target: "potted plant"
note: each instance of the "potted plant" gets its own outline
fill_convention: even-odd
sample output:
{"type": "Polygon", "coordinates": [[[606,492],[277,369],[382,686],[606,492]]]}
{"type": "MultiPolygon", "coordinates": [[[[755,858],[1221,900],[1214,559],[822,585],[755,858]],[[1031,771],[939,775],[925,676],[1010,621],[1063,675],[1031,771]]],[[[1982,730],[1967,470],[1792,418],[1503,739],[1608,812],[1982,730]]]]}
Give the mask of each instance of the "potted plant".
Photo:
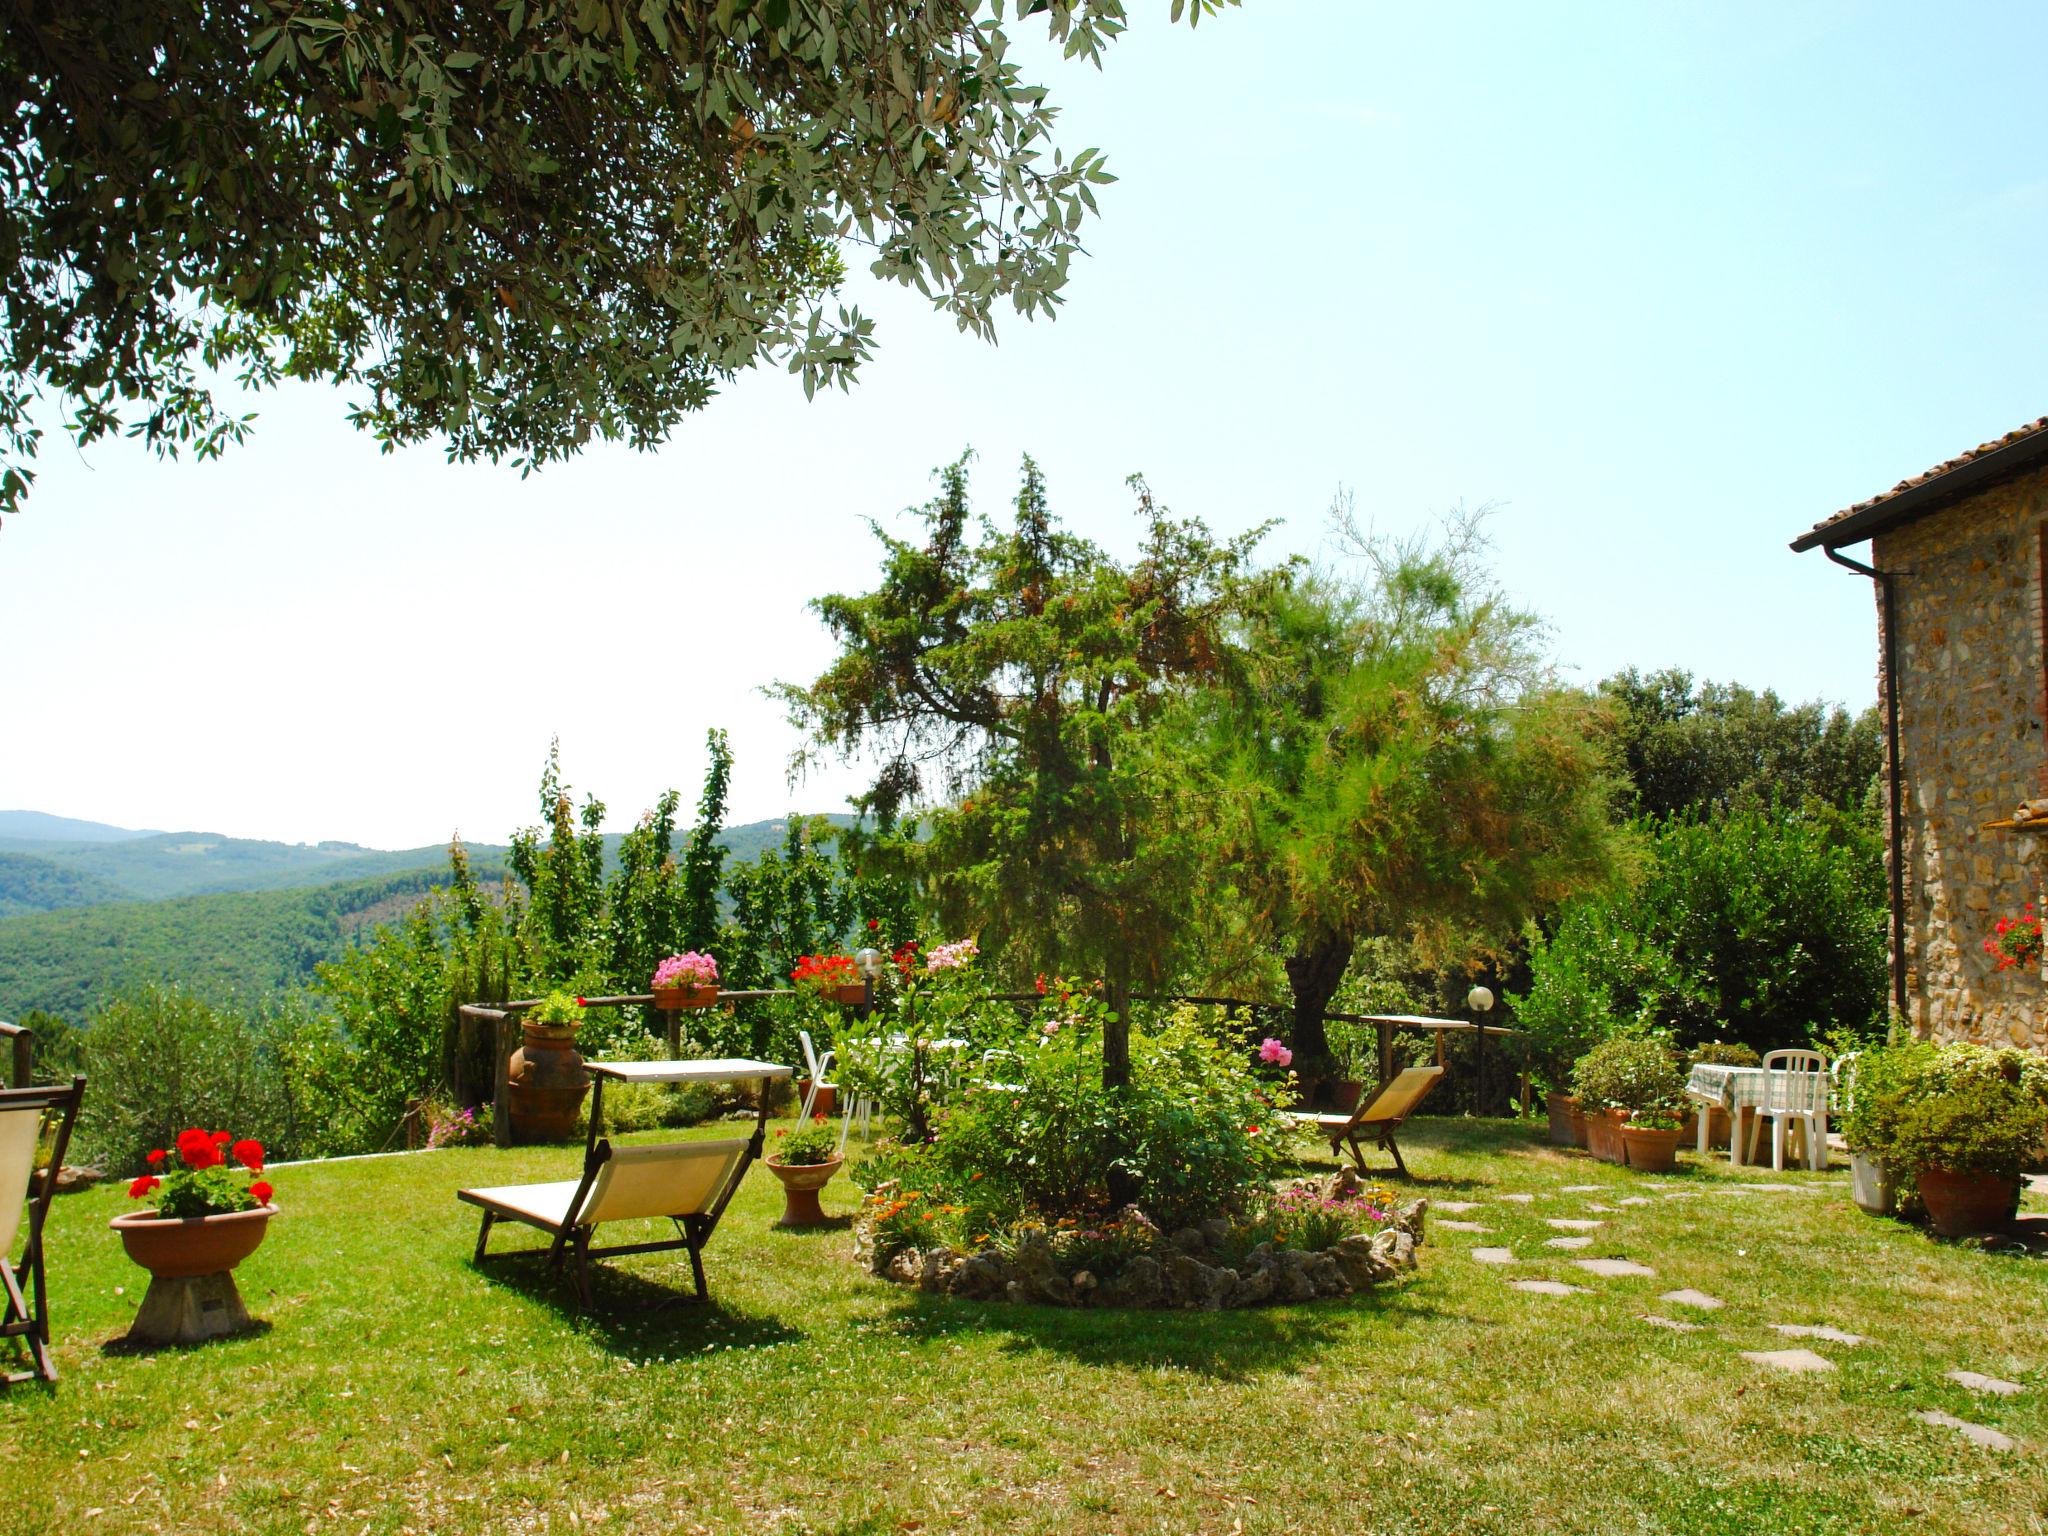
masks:
{"type": "Polygon", "coordinates": [[[854,958],[844,954],[801,955],[798,965],[789,975],[797,990],[809,992],[824,1000],[848,1007],[859,1006],[868,1001],[868,992],[854,958]]]}
{"type": "Polygon", "coordinates": [[[1629,1143],[1623,1128],[1633,1116],[1644,1116],[1640,1143],[1649,1166],[1667,1169],[1675,1165],[1663,1152],[1666,1137],[1674,1156],[1679,1133],[1683,1085],[1670,1051],[1654,1040],[1624,1034],[1595,1045],[1574,1067],[1573,1082],[1587,1114],[1589,1149],[1604,1160],[1619,1163],[1628,1162],[1629,1143]],[[1658,1123],[1668,1116],[1672,1122],[1668,1127],[1658,1123]]]}
{"type": "MultiPolygon", "coordinates": [[[[1716,1065],[1753,1068],[1761,1065],[1761,1058],[1753,1048],[1741,1043],[1716,1041],[1702,1043],[1691,1052],[1688,1067],[1700,1065],[1716,1065]]],[[[1731,1117],[1726,1109],[1716,1105],[1706,1109],[1708,1123],[1707,1132],[1709,1145],[1720,1148],[1728,1147],[1732,1134],[1731,1117]]]]}
{"type": "Polygon", "coordinates": [[[819,1193],[843,1164],[829,1120],[822,1114],[816,1114],[809,1122],[792,1131],[777,1131],[777,1144],[768,1154],[764,1162],[784,1187],[785,1209],[776,1225],[787,1227],[810,1227],[827,1223],[828,1219],[820,1204],[819,1193]]]}
{"type": "Polygon", "coordinates": [[[586,1008],[583,999],[555,990],[526,1011],[521,1020],[522,1042],[509,1061],[507,1107],[512,1138],[520,1142],[563,1140],[573,1135],[577,1115],[589,1090],[589,1080],[575,1042],[586,1008]]]}
{"type": "Polygon", "coordinates": [[[1932,1048],[1923,1044],[1861,1052],[1844,1074],[1844,1104],[1839,1124],[1850,1154],[1852,1200],[1866,1213],[1890,1216],[1897,1210],[1901,1178],[1885,1158],[1908,1085],[1917,1071],[1933,1063],[1932,1048]]]}
{"type": "Polygon", "coordinates": [[[1349,1114],[1355,1110],[1364,1093],[1365,1084],[1376,1071],[1377,1039],[1354,1027],[1330,1031],[1334,1062],[1334,1075],[1328,1083],[1329,1104],[1333,1112],[1349,1114]]]}
{"type": "Polygon", "coordinates": [[[2001,1229],[2010,1224],[2017,1210],[2021,1170],[2030,1162],[2048,1126],[2048,1110],[2014,1078],[1961,1075],[1944,1086],[1931,1073],[1910,1085],[1890,1127],[1884,1162],[1911,1170],[1932,1226],[1939,1235],[1955,1237],[2001,1229]]]}
{"type": "Polygon", "coordinates": [[[175,1138],[175,1163],[164,1149],[148,1153],[149,1170],[130,1184],[130,1198],[150,1202],[146,1209],[124,1213],[110,1221],[130,1259],[151,1273],[151,1283],[128,1338],[143,1343],[187,1343],[237,1332],[251,1325],[231,1272],[262,1243],[275,1210],[272,1186],[262,1178],[265,1151],[255,1139],[233,1139],[229,1132],[189,1128],[175,1138]]]}
{"type": "Polygon", "coordinates": [[[1684,1138],[1685,1115],[1677,1102],[1668,1102],[1629,1112],[1628,1118],[1619,1127],[1627,1165],[1643,1172],[1670,1172],[1676,1168],[1678,1150],[1684,1138]]]}
{"type": "Polygon", "coordinates": [[[691,951],[666,957],[658,964],[651,982],[656,1008],[664,1010],[702,1009],[716,1005],[719,995],[719,974],[716,959],[710,954],[691,951]]]}

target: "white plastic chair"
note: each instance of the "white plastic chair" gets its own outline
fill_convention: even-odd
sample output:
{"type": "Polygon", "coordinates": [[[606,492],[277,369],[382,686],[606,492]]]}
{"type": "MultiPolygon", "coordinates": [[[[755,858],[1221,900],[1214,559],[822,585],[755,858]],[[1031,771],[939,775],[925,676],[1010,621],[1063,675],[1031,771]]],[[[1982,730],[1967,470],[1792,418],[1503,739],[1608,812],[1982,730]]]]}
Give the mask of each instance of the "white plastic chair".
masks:
{"type": "Polygon", "coordinates": [[[1813,1050],[1789,1049],[1766,1053],[1761,1064],[1766,1076],[1765,1102],[1755,1107],[1750,1116],[1748,1161],[1755,1162],[1762,1119],[1769,1118],[1772,1128],[1772,1168],[1777,1171],[1784,1171],[1787,1126],[1796,1123],[1803,1133],[1808,1167],[1817,1171],[1826,1168],[1828,1094],[1831,1081],[1825,1056],[1813,1050]]]}
{"type": "Polygon", "coordinates": [[[807,1030],[799,1030],[799,1038],[809,1084],[802,1103],[799,1119],[807,1123],[811,1117],[814,1105],[822,1090],[836,1090],[836,1085],[827,1080],[836,1053],[829,1048],[820,1057],[807,1030]]]}

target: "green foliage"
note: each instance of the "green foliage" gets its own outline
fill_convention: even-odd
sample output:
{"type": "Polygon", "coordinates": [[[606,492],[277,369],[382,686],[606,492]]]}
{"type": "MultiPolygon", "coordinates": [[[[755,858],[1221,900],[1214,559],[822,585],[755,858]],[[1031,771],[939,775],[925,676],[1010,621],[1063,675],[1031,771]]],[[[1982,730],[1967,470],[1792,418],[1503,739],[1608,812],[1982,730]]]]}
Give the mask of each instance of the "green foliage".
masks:
{"type": "Polygon", "coordinates": [[[1510,999],[1521,1023],[1553,1058],[1575,1041],[1594,1041],[1619,1028],[1668,1031],[1680,1047],[1724,1037],[1761,1050],[1805,1044],[1829,1028],[1869,1029],[1882,1013],[1886,983],[1885,902],[1881,869],[1860,840],[1839,840],[1835,828],[1802,816],[1778,817],[1743,810],[1712,821],[1678,821],[1655,828],[1650,865],[1636,889],[1622,897],[1583,900],[1568,907],[1552,932],[1531,944],[1529,992],[1510,999]]]}
{"type": "Polygon", "coordinates": [[[165,1218],[188,1218],[255,1210],[265,1203],[251,1193],[249,1176],[245,1171],[217,1165],[201,1170],[179,1169],[164,1178],[161,1189],[150,1202],[155,1214],[165,1218]]]}
{"type": "Polygon", "coordinates": [[[787,985],[800,955],[833,951],[846,944],[855,920],[858,897],[843,868],[824,851],[832,830],[816,818],[788,817],[781,848],[764,851],[752,861],[734,866],[726,876],[733,912],[719,939],[722,972],[735,988],[779,988],[787,985]]]}
{"type": "Polygon", "coordinates": [[[0,919],[26,913],[85,906],[121,899],[124,893],[108,882],[47,859],[26,854],[0,851],[0,919]]]}
{"type": "Polygon", "coordinates": [[[1361,1187],[1354,1196],[1333,1198],[1306,1180],[1280,1191],[1265,1187],[1252,1190],[1231,1220],[1231,1232],[1220,1250],[1227,1260],[1237,1261],[1259,1245],[1313,1252],[1325,1250],[1354,1235],[1376,1233],[1392,1224],[1400,1198],[1392,1189],[1378,1185],[1361,1187]]]}
{"type": "Polygon", "coordinates": [[[608,973],[622,989],[644,990],[660,961],[671,953],[713,950],[719,927],[719,890],[727,849],[721,840],[732,761],[724,731],[706,732],[710,764],[699,802],[697,822],[685,837],[679,857],[675,850],[675,815],[680,799],[670,788],[620,841],[607,901],[612,933],[608,973]]]}
{"type": "Polygon", "coordinates": [[[303,1012],[289,1007],[254,1015],[215,1004],[177,987],[151,984],[117,998],[95,1012],[85,1032],[85,1069],[90,1084],[78,1125],[79,1160],[93,1162],[115,1174],[141,1173],[147,1152],[170,1146],[180,1130],[195,1126],[235,1126],[283,1159],[298,1155],[312,1140],[304,1107],[294,1100],[290,1064],[295,1039],[310,1023],[303,1012]]]}
{"type": "Polygon", "coordinates": [[[1747,1045],[1733,1042],[1709,1041],[1695,1046],[1688,1054],[1689,1063],[1750,1067],[1758,1067],[1762,1061],[1759,1052],[1747,1045]]]}
{"type": "Polygon", "coordinates": [[[1600,1042],[1578,1061],[1573,1072],[1574,1091],[1588,1108],[1620,1108],[1639,1114],[1671,1111],[1680,1103],[1685,1083],[1669,1049],[1653,1040],[1638,1037],[1620,1036],[1600,1042]]]}
{"type": "Polygon", "coordinates": [[[513,834],[509,863],[526,888],[527,904],[521,932],[531,974],[536,980],[575,987],[587,983],[595,991],[599,966],[610,950],[605,941],[604,841],[600,829],[605,807],[595,796],[587,797],[579,818],[560,772],[559,741],[552,742],[539,789],[540,808],[547,825],[545,843],[541,827],[528,827],[513,834]]]}
{"type": "Polygon", "coordinates": [[[580,998],[561,991],[551,991],[541,998],[535,1006],[522,1015],[523,1022],[558,1028],[576,1028],[584,1022],[585,1008],[580,998]]]}
{"type": "Polygon", "coordinates": [[[932,1112],[942,1083],[964,1063],[976,1062],[984,1050],[1011,1041],[1019,1027],[1011,1006],[989,1000],[986,979],[975,962],[976,944],[970,939],[936,947],[924,958],[905,952],[883,997],[885,1002],[863,1019],[814,1002],[813,1007],[834,1025],[832,1036],[841,1091],[868,1098],[901,1124],[910,1140],[923,1141],[930,1137],[932,1112]]]}
{"type": "Polygon", "coordinates": [[[838,1156],[838,1134],[824,1115],[817,1115],[809,1122],[789,1131],[777,1131],[775,1144],[768,1151],[772,1161],[788,1166],[816,1166],[834,1161],[838,1156]]]}
{"type": "Polygon", "coordinates": [[[38,1009],[29,1009],[12,1022],[30,1031],[33,1043],[33,1072],[38,1081],[63,1081],[84,1069],[84,1035],[59,1016],[38,1009]]]}
{"type": "Polygon", "coordinates": [[[1287,1125],[1275,1105],[1285,1099],[1251,1071],[1249,1040],[1217,1038],[1201,1026],[1193,1009],[1177,1009],[1152,1029],[1131,1031],[1132,1079],[1126,1091],[1105,1090],[1100,1077],[1101,1006],[1075,994],[1043,1008],[1031,1042],[991,1065],[992,1082],[972,1087],[938,1119],[933,1143],[862,1176],[871,1188],[884,1176],[960,1208],[956,1223],[968,1239],[1025,1218],[1097,1217],[1111,1210],[1110,1170],[1121,1168],[1146,1215],[1168,1230],[1230,1210],[1250,1186],[1270,1177],[1284,1163],[1287,1125]]]}
{"type": "MultiPolygon", "coordinates": [[[[941,470],[941,494],[920,511],[922,540],[897,539],[875,528],[884,550],[881,583],[864,596],[832,595],[815,602],[840,654],[811,685],[778,690],[816,750],[880,750],[886,761],[862,805],[886,822],[919,795],[942,803],[928,816],[929,838],[909,851],[948,931],[974,933],[1013,975],[1072,968],[1107,978],[1113,997],[1170,975],[1197,885],[1181,795],[1185,774],[1148,731],[1174,694],[1218,673],[1227,625],[1242,606],[1251,549],[1262,531],[1220,543],[1199,523],[1172,520],[1134,480],[1144,535],[1139,557],[1125,564],[1055,522],[1038,468],[1027,458],[1009,529],[972,517],[965,458],[941,470]]],[[[1111,1024],[1103,1070],[1115,1081],[1127,1070],[1122,1024],[1111,1024]]]]}
{"type": "Polygon", "coordinates": [[[27,410],[45,389],[63,401],[79,443],[126,432],[160,452],[216,456],[250,429],[213,399],[216,370],[262,387],[290,377],[352,383],[363,391],[352,417],[390,447],[444,434],[453,458],[510,457],[525,468],[573,454],[593,437],[650,447],[744,368],[779,364],[807,389],[848,382],[871,348],[871,321],[832,303],[849,243],[865,252],[874,275],[924,292],[962,328],[987,337],[1001,299],[1026,316],[1052,313],[1106,172],[1099,152],[1054,144],[1055,107],[1010,57],[1006,18],[1036,15],[1067,56],[1093,61],[1126,24],[1122,0],[919,4],[896,0],[703,6],[651,0],[629,7],[545,0],[482,8],[450,1],[341,11],[255,0],[197,7],[156,0],[24,12],[0,49],[21,129],[5,148],[8,342],[0,368],[0,514],[19,507],[40,433],[27,410]]]}
{"type": "Polygon", "coordinates": [[[1910,1097],[1900,1107],[1879,1155],[1889,1165],[1912,1170],[1933,1168],[1958,1173],[2014,1177],[2039,1157],[2048,1134],[2048,1108],[2014,1082],[1971,1078],[1945,1090],[1910,1097]]]}
{"type": "Polygon", "coordinates": [[[1602,681],[1599,691],[1617,707],[1618,738],[1628,775],[1630,810],[1646,817],[1681,817],[1735,810],[1822,809],[1875,821],[1875,785],[1883,761],[1880,722],[1874,705],[1858,715],[1817,702],[1787,707],[1774,692],[1693,680],[1690,673],[1671,668],[1645,675],[1632,668],[1602,681]]]}

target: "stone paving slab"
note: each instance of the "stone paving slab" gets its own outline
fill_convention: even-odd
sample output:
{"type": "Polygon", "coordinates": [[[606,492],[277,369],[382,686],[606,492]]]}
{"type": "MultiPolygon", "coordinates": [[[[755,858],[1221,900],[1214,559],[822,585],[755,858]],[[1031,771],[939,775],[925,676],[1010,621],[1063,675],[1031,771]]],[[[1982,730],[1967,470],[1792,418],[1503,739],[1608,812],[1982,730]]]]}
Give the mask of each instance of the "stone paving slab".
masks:
{"type": "Polygon", "coordinates": [[[1477,1262],[1493,1265],[1510,1265],[1516,1262],[1512,1249],[1499,1247],[1475,1247],[1471,1252],[1471,1257],[1477,1262]]]}
{"type": "Polygon", "coordinates": [[[1619,1212],[1617,1207],[1595,1202],[1588,1202],[1584,1208],[1589,1211],[1598,1212],[1606,1214],[1615,1214],[1619,1212]]]}
{"type": "Polygon", "coordinates": [[[2004,1397],[2016,1395],[2024,1390],[2021,1384],[1967,1370],[1952,1370],[1946,1373],[1948,1379],[1972,1391],[2004,1397]]]}
{"type": "Polygon", "coordinates": [[[1511,1288],[1526,1293],[1553,1296],[1563,1296],[1575,1294],[1590,1294],[1586,1289],[1551,1280],[1519,1280],[1510,1282],[1511,1288]]]}
{"type": "Polygon", "coordinates": [[[1532,1203],[1536,1197],[1529,1193],[1507,1193],[1498,1197],[1502,1200],[1522,1204],[1532,1203]]]}
{"type": "Polygon", "coordinates": [[[1640,1320],[1653,1326],[1679,1333],[1687,1333],[1701,1330],[1701,1325],[1682,1321],[1655,1314],[1642,1314],[1640,1320]]]}
{"type": "Polygon", "coordinates": [[[1653,1277],[1655,1272],[1652,1268],[1630,1260],[1611,1258],[1591,1258],[1572,1261],[1579,1269],[1605,1278],[1638,1277],[1653,1277]]]}
{"type": "Polygon", "coordinates": [[[1466,1200],[1432,1200],[1431,1205],[1433,1211],[1460,1214],[1477,1208],[1482,1202],[1466,1200]]]}
{"type": "Polygon", "coordinates": [[[1658,1299],[1704,1310],[1718,1310],[1725,1304],[1719,1299],[1694,1289],[1686,1288],[1662,1294],[1658,1299]]]}
{"type": "Polygon", "coordinates": [[[1546,1241],[1544,1246],[1564,1250],[1579,1250],[1592,1246],[1594,1239],[1587,1236],[1560,1236],[1546,1241]]]}
{"type": "Polygon", "coordinates": [[[1624,1208],[1650,1205],[1655,1202],[1649,1197],[1643,1196],[1632,1196],[1621,1199],[1617,1202],[1619,1206],[1624,1208]]]}
{"type": "Polygon", "coordinates": [[[1967,1421],[1938,1410],[1925,1410],[1914,1415],[1920,1422],[1933,1426],[1953,1429],[1978,1446],[1995,1451],[2008,1452],[2016,1449],[2016,1444],[2011,1438],[1992,1428],[1967,1421]]]}
{"type": "Polygon", "coordinates": [[[1864,1336],[1842,1331],[1826,1325],[1787,1324],[1777,1323],[1769,1325],[1773,1331],[1788,1337],[1818,1339],[1846,1346],[1859,1345],[1867,1341],[1864,1336]]]}
{"type": "Polygon", "coordinates": [[[1660,1198],[1667,1201],[1676,1200],[1686,1200],[1700,1198],[1699,1191],[1673,1191],[1660,1194],[1660,1198]]]}
{"type": "Polygon", "coordinates": [[[1736,1184],[1736,1188],[1765,1193],[1800,1193],[1800,1186],[1778,1183],[1752,1183],[1747,1182],[1736,1184]]]}
{"type": "Polygon", "coordinates": [[[1450,1219],[1440,1219],[1431,1224],[1435,1229],[1479,1234],[1490,1233],[1493,1229],[1481,1223],[1450,1219]]]}
{"type": "Polygon", "coordinates": [[[1599,1193],[1607,1191],[1611,1186],[1599,1184],[1582,1184],[1562,1187],[1561,1193],[1599,1193]]]}
{"type": "Polygon", "coordinates": [[[1580,1232],[1596,1230],[1605,1224],[1600,1220],[1565,1218],[1553,1218],[1547,1220],[1546,1224],[1557,1230],[1580,1232]]]}
{"type": "Polygon", "coordinates": [[[1742,1358],[1755,1363],[1794,1373],[1824,1373],[1836,1370],[1834,1363],[1810,1350],[1801,1348],[1770,1351],[1742,1351],[1742,1358]]]}

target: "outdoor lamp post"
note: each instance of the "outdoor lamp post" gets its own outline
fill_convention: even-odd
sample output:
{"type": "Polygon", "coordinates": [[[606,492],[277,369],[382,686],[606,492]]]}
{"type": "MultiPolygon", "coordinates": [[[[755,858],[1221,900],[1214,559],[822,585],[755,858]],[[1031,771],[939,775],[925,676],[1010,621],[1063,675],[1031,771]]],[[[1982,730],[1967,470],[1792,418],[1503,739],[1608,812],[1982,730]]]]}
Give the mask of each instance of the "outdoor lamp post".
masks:
{"type": "Polygon", "coordinates": [[[1466,998],[1468,1009],[1474,1016],[1476,1061],[1475,1072],[1476,1077],[1474,1110],[1480,1117],[1484,1115],[1485,1069],[1485,1043],[1486,1033],[1484,1016],[1493,1006],[1495,1000],[1493,992],[1483,985],[1474,985],[1466,998]]]}
{"type": "Polygon", "coordinates": [[[885,957],[877,948],[863,947],[854,954],[855,967],[862,973],[864,990],[863,1011],[871,1007],[874,1001],[876,988],[884,970],[885,957]]]}

